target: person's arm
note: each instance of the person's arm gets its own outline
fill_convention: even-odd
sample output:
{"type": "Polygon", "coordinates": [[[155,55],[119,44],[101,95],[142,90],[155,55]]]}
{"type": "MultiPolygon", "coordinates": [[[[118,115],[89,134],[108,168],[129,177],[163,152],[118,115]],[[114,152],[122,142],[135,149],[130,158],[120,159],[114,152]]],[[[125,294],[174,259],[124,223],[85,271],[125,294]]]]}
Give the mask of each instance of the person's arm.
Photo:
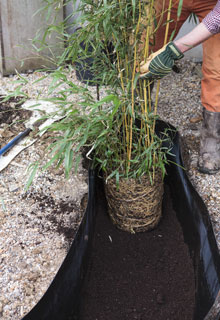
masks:
{"type": "Polygon", "coordinates": [[[196,26],[193,30],[186,35],[177,40],[174,41],[175,46],[183,53],[202,43],[203,42],[213,36],[213,32],[212,34],[207,28],[203,22],[200,23],[200,24],[196,26]]]}
{"type": "Polygon", "coordinates": [[[140,66],[140,78],[155,78],[159,79],[170,73],[174,65],[176,60],[182,59],[184,55],[183,53],[189,50],[203,42],[209,38],[213,35],[207,28],[203,22],[202,22],[197,26],[190,32],[188,34],[173,42],[170,42],[162,48],[156,52],[150,55],[146,62],[142,62],[140,66]]]}
{"type": "Polygon", "coordinates": [[[198,45],[208,39],[213,35],[220,32],[220,0],[218,0],[217,4],[216,5],[212,11],[208,14],[206,16],[198,26],[197,26],[190,32],[186,35],[179,39],[174,41],[174,43],[181,52],[183,53],[198,45]]]}
{"type": "Polygon", "coordinates": [[[156,52],[150,55],[147,61],[142,62],[138,71],[140,72],[140,78],[150,79],[155,78],[159,79],[163,77],[169,73],[174,65],[176,60],[180,59],[184,56],[183,53],[189,50],[203,42],[208,39],[215,34],[220,32],[220,0],[219,0],[214,8],[202,21],[202,22],[186,35],[175,41],[167,44],[162,48],[156,52]]]}

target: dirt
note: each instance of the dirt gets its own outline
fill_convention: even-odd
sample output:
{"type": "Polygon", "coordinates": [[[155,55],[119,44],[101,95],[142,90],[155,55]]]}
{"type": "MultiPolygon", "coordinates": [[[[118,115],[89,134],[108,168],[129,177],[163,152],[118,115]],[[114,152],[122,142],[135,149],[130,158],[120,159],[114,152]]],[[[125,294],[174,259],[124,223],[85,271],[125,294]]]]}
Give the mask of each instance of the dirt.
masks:
{"type": "MultiPolygon", "coordinates": [[[[48,206],[52,209],[51,213],[47,218],[50,226],[44,223],[41,226],[42,230],[47,231],[53,228],[59,234],[63,234],[69,246],[71,243],[75,232],[76,226],[81,220],[81,215],[79,215],[77,222],[75,218],[70,225],[65,225],[65,221],[64,216],[68,216],[73,210],[77,211],[78,207],[74,201],[61,201],[56,204],[54,198],[44,194],[36,194],[29,192],[29,198],[39,204],[39,208],[43,213],[48,206]]],[[[21,132],[26,129],[25,124],[25,120],[27,120],[32,116],[32,111],[26,110],[22,108],[23,101],[21,97],[12,97],[7,101],[3,101],[3,97],[0,95],[0,136],[1,138],[0,147],[2,147],[21,132]]],[[[37,213],[31,210],[32,217],[36,217],[37,213]]],[[[38,217],[40,221],[43,217],[38,217]]],[[[23,213],[19,215],[25,216],[23,213]]]]}
{"type": "Polygon", "coordinates": [[[110,220],[107,214],[106,203],[100,189],[100,196],[102,199],[98,207],[96,227],[92,253],[87,277],[83,291],[80,315],[80,320],[120,320],[124,319],[135,320],[188,320],[193,319],[193,314],[195,299],[194,277],[193,264],[189,255],[188,248],[184,242],[181,227],[172,208],[169,191],[166,187],[163,204],[163,217],[158,227],[154,230],[150,232],[131,234],[117,229],[110,220]]]}
{"type": "Polygon", "coordinates": [[[32,111],[22,109],[21,106],[23,102],[22,103],[22,98],[19,97],[15,98],[11,98],[7,101],[3,102],[3,98],[4,97],[0,96],[0,142],[0,148],[1,148],[21,132],[25,130],[26,128],[24,124],[24,121],[30,118],[32,111]]]}
{"type": "MultiPolygon", "coordinates": [[[[47,195],[43,193],[39,192],[37,194],[29,191],[28,196],[29,201],[33,200],[37,205],[38,203],[38,208],[41,213],[41,215],[34,210],[30,211],[31,217],[34,219],[38,219],[38,224],[40,227],[42,233],[52,230],[60,235],[64,235],[66,244],[68,250],[72,242],[75,233],[78,226],[81,221],[83,213],[83,207],[80,211],[79,205],[75,201],[68,199],[56,201],[56,199],[51,195],[47,195]],[[78,212],[78,216],[73,216],[71,212],[78,212]],[[51,208],[49,214],[44,213],[49,209],[47,208],[51,208]]],[[[20,215],[23,215],[25,221],[25,215],[21,213],[20,215]]],[[[27,197],[26,193],[23,198],[27,197]]],[[[52,184],[55,181],[51,181],[52,184]]]]}

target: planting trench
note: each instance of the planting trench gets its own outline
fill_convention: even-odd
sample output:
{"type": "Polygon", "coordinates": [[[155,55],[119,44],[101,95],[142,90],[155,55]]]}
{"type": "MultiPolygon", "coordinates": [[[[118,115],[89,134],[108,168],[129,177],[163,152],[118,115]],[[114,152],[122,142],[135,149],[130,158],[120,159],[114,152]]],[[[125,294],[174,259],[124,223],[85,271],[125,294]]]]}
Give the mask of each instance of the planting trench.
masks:
{"type": "Polygon", "coordinates": [[[87,276],[82,294],[82,304],[79,319],[86,320],[103,319],[107,320],[134,319],[155,319],[160,320],[171,319],[186,320],[193,319],[193,314],[195,303],[195,289],[193,263],[189,254],[188,248],[184,241],[182,231],[173,209],[168,187],[165,192],[163,204],[163,217],[157,228],[149,232],[131,234],[117,229],[110,220],[107,214],[106,200],[100,186],[95,233],[91,257],[87,276]]]}
{"type": "MultiPolygon", "coordinates": [[[[203,202],[189,181],[185,172],[180,166],[170,165],[168,171],[163,206],[163,217],[160,224],[156,230],[140,234],[130,235],[116,229],[110,222],[106,213],[106,205],[102,187],[93,172],[89,171],[89,197],[86,212],[72,245],[61,267],[48,290],[39,302],[23,319],[27,320],[42,319],[66,320],[125,319],[138,319],[203,320],[212,307],[220,289],[220,265],[219,254],[208,213],[203,202]]],[[[179,146],[179,138],[176,134],[172,151],[178,164],[182,164],[179,146]]],[[[218,309],[213,319],[219,319],[218,309]]]]}

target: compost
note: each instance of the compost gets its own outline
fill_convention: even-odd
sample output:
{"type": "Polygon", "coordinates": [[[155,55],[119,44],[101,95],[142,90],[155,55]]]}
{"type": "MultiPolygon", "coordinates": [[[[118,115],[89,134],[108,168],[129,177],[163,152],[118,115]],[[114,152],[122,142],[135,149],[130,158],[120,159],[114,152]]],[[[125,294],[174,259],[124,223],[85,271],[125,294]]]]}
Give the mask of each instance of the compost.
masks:
{"type": "Polygon", "coordinates": [[[195,303],[195,287],[193,263],[189,254],[187,245],[184,243],[182,230],[173,209],[168,186],[166,185],[163,202],[163,217],[158,227],[154,230],[146,232],[133,234],[119,230],[112,224],[107,213],[107,207],[104,193],[99,187],[99,199],[97,207],[97,215],[93,246],[87,274],[83,286],[79,320],[96,320],[100,319],[111,320],[128,319],[166,320],[170,319],[187,320],[193,319],[193,315],[195,303]]]}

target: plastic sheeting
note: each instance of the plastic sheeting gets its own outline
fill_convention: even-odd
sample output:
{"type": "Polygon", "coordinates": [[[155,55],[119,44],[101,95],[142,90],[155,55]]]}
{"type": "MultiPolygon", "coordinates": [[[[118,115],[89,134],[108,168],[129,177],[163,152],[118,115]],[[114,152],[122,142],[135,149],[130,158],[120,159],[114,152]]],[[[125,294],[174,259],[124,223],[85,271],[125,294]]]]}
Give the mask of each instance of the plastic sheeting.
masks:
{"type": "MultiPolygon", "coordinates": [[[[206,315],[212,307],[220,289],[220,256],[207,209],[202,200],[191,184],[184,169],[181,157],[180,146],[180,139],[178,133],[171,131],[173,143],[171,154],[168,159],[178,164],[170,164],[167,168],[167,175],[165,181],[170,187],[173,204],[175,210],[183,231],[184,239],[188,246],[194,263],[196,290],[196,302],[194,320],[203,320],[206,315]]],[[[37,304],[22,320],[79,320],[78,315],[81,289],[83,285],[89,257],[91,252],[91,244],[93,236],[96,217],[96,201],[98,194],[95,172],[89,170],[89,195],[87,208],[84,217],[67,255],[62,265],[47,291],[37,304]]],[[[156,127],[159,134],[168,128],[175,129],[162,121],[158,121],[156,127]]]]}

